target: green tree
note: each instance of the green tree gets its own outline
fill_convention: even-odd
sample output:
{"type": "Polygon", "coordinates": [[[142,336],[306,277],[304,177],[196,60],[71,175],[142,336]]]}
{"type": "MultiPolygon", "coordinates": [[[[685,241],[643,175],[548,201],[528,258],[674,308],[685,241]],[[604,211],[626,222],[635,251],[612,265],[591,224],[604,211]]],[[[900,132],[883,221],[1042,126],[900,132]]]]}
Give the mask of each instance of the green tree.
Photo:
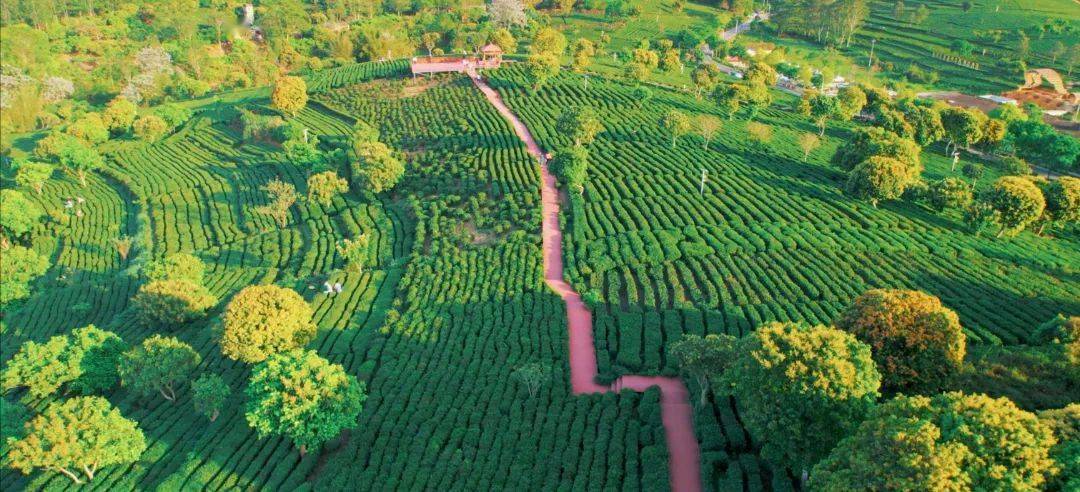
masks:
{"type": "Polygon", "coordinates": [[[1008,399],[951,392],[931,397],[917,396],[900,396],[876,408],[853,434],[843,439],[829,455],[814,468],[813,481],[815,489],[825,491],[869,490],[1039,490],[1054,466],[1048,453],[1055,440],[1049,428],[1034,415],[1018,408],[1008,399]]]}
{"type": "Polygon", "coordinates": [[[942,109],[940,113],[945,136],[948,140],[945,153],[950,154],[950,147],[968,147],[979,141],[982,137],[983,122],[987,119],[985,115],[976,109],[964,108],[950,106],[942,109]]]}
{"type": "Polygon", "coordinates": [[[184,279],[166,279],[153,281],[143,285],[132,299],[132,303],[141,322],[148,326],[161,325],[172,330],[205,316],[207,310],[211,308],[217,303],[217,299],[203,286],[184,279]]]}
{"type": "Polygon", "coordinates": [[[208,417],[212,423],[219,416],[222,406],[231,393],[231,389],[220,375],[209,373],[205,373],[192,383],[193,401],[194,409],[199,413],[208,417]]]}
{"type": "Polygon", "coordinates": [[[976,163],[966,163],[961,169],[961,173],[967,178],[971,180],[971,188],[974,189],[977,182],[985,173],[984,167],[976,163]]]}
{"type": "Polygon", "coordinates": [[[255,429],[261,438],[270,435],[282,435],[298,446],[302,457],[309,447],[318,446],[339,434],[342,430],[356,428],[358,415],[366,398],[365,385],[349,374],[339,365],[328,362],[313,351],[294,350],[289,352],[272,355],[254,369],[246,393],[248,401],[245,415],[249,425],[255,429]]]}
{"type": "Polygon", "coordinates": [[[333,198],[338,195],[348,191],[348,181],[338,176],[336,172],[332,171],[327,171],[314,174],[308,177],[307,182],[308,192],[307,196],[308,200],[318,203],[326,207],[332,206],[333,198]]]}
{"type": "Polygon", "coordinates": [[[15,245],[0,249],[0,308],[7,307],[11,302],[29,297],[30,291],[30,283],[35,279],[45,273],[49,267],[48,258],[31,249],[21,246],[15,245]]]}
{"type": "Polygon", "coordinates": [[[499,28],[492,33],[489,39],[490,42],[500,47],[504,53],[511,54],[516,53],[517,51],[518,42],[510,31],[505,28],[499,28]]]}
{"type": "Polygon", "coordinates": [[[697,132],[703,138],[703,148],[707,150],[712,139],[719,133],[723,126],[722,121],[716,116],[705,114],[701,114],[695,119],[697,132]]]}
{"type": "Polygon", "coordinates": [[[938,298],[919,291],[884,289],[873,289],[857,297],[836,322],[836,327],[851,333],[858,339],[871,347],[874,361],[883,374],[882,389],[889,392],[931,392],[945,387],[962,368],[966,347],[966,339],[956,313],[944,306],[938,298]]]}
{"type": "Polygon", "coordinates": [[[737,340],[729,335],[723,335],[709,334],[704,337],[684,334],[681,339],[672,344],[668,353],[675,358],[680,369],[687,375],[695,379],[700,389],[699,398],[699,407],[707,404],[707,395],[714,379],[720,377],[727,369],[734,355],[733,351],[737,340]]]}
{"type": "Polygon", "coordinates": [[[666,131],[672,136],[671,147],[674,149],[678,138],[689,133],[692,128],[692,123],[689,117],[684,113],[680,111],[672,109],[666,113],[661,122],[666,131]]]}
{"type": "Polygon", "coordinates": [[[937,107],[929,107],[912,104],[904,106],[903,115],[906,122],[911,126],[911,137],[915,142],[921,146],[927,146],[935,142],[939,141],[945,137],[945,131],[942,123],[940,111],[937,107]]]}
{"type": "Polygon", "coordinates": [[[271,99],[273,107],[288,116],[294,116],[306,106],[308,99],[306,84],[302,78],[293,76],[284,76],[277,80],[272,88],[271,99]]]}
{"type": "Polygon", "coordinates": [[[27,388],[30,396],[37,398],[45,398],[56,393],[61,387],[82,394],[108,390],[116,384],[118,376],[116,367],[120,354],[127,347],[116,334],[90,326],[75,329],[69,334],[55,336],[43,343],[26,341],[8,363],[3,374],[3,387],[5,391],[21,387],[27,388]]]}
{"type": "Polygon", "coordinates": [[[560,67],[560,63],[558,55],[547,52],[533,53],[527,59],[526,66],[530,79],[533,81],[532,90],[536,91],[546,84],[548,80],[558,74],[560,67]]]}
{"type": "Polygon", "coordinates": [[[279,179],[275,178],[261,188],[268,196],[268,203],[255,209],[259,213],[271,216],[280,228],[287,227],[289,215],[289,210],[292,206],[298,200],[300,196],[296,191],[295,186],[279,179]]]}
{"type": "Polygon", "coordinates": [[[845,170],[851,170],[864,161],[873,156],[889,157],[898,160],[904,164],[907,171],[907,178],[912,181],[922,173],[922,166],[920,156],[921,150],[915,142],[883,129],[875,127],[857,129],[854,133],[854,137],[845,145],[840,146],[830,161],[845,170]]]}
{"type": "Polygon", "coordinates": [[[79,473],[84,473],[87,480],[92,480],[96,471],[102,467],[136,462],[146,447],[144,435],[135,422],[126,418],[105,399],[100,397],[78,397],[53,403],[27,424],[27,435],[21,439],[8,441],[8,457],[10,466],[28,475],[36,468],[63,473],[76,483],[84,483],[79,473]]]}
{"type": "Polygon", "coordinates": [[[997,213],[997,219],[1000,224],[999,237],[1007,233],[1017,233],[1037,220],[1043,212],[1045,205],[1045,200],[1041,191],[1030,179],[1012,176],[998,178],[986,198],[987,202],[997,213]]]}
{"type": "Polygon", "coordinates": [[[1080,221],[1080,179],[1068,176],[1062,176],[1047,185],[1044,191],[1044,196],[1046,205],[1044,212],[1049,223],[1060,226],[1080,221]]]}
{"type": "Polygon", "coordinates": [[[531,53],[536,54],[546,54],[558,56],[562,55],[567,46],[567,41],[564,35],[559,31],[551,27],[542,27],[536,31],[530,46],[531,53]]]}
{"type": "Polygon", "coordinates": [[[336,247],[337,252],[345,261],[347,266],[346,269],[359,274],[363,271],[369,256],[369,251],[370,237],[365,233],[361,233],[352,239],[344,237],[336,247]]]}
{"type": "Polygon", "coordinates": [[[842,110],[838,99],[824,94],[812,89],[808,89],[804,93],[798,107],[800,113],[811,118],[819,128],[818,137],[823,136],[829,120],[840,116],[842,110]]]}
{"type": "Polygon", "coordinates": [[[43,191],[44,185],[52,175],[54,171],[53,166],[47,163],[31,161],[24,161],[17,165],[16,173],[14,178],[16,183],[20,186],[32,188],[39,196],[43,191]]]}
{"type": "Polygon", "coordinates": [[[572,67],[575,72],[584,72],[591,64],[596,52],[595,46],[593,42],[586,38],[579,38],[574,42],[572,50],[573,56],[572,67]]]}
{"type": "Polygon", "coordinates": [[[587,179],[587,174],[589,153],[587,149],[575,146],[575,147],[564,148],[557,151],[550,164],[551,171],[558,177],[563,186],[577,193],[581,193],[584,185],[587,179]]]}
{"type": "Polygon", "coordinates": [[[702,63],[695,68],[691,73],[691,79],[694,84],[695,90],[695,96],[700,98],[702,92],[711,93],[717,86],[723,76],[718,66],[714,63],[702,63]]]}
{"type": "Polygon", "coordinates": [[[354,179],[358,180],[358,185],[362,188],[370,190],[374,193],[380,193],[394,188],[404,175],[404,165],[393,153],[389,147],[380,142],[355,142],[353,148],[356,158],[352,167],[354,179]]]}
{"type": "MultiPolygon", "coordinates": [[[[20,238],[26,236],[37,226],[44,214],[42,208],[35,202],[29,199],[22,193],[16,190],[8,189],[0,189],[0,228],[7,238],[20,238]]],[[[1,238],[0,242],[4,242],[1,238]]]]}
{"type": "Polygon", "coordinates": [[[144,397],[149,396],[156,392],[169,401],[175,401],[177,384],[190,379],[191,374],[201,361],[201,356],[189,345],[173,337],[164,337],[160,335],[153,335],[137,346],[124,353],[119,366],[119,370],[123,386],[128,387],[134,392],[144,397]]]}
{"type": "Polygon", "coordinates": [[[872,156],[856,166],[849,174],[845,190],[854,197],[867,200],[876,208],[879,201],[898,199],[912,181],[906,165],[901,161],[895,158],[880,156],[872,156]]]}
{"type": "Polygon", "coordinates": [[[169,280],[185,280],[195,284],[202,285],[205,266],[201,259],[188,253],[172,253],[162,259],[148,262],[142,271],[149,281],[169,280]]]}
{"type": "Polygon", "coordinates": [[[260,362],[273,354],[304,346],[315,336],[316,328],[312,320],[313,311],[304,299],[294,291],[273,285],[255,285],[246,287],[236,294],[224,310],[223,319],[224,326],[221,343],[222,351],[226,357],[248,363],[260,362]]]}
{"type": "Polygon", "coordinates": [[[102,114],[102,120],[107,129],[115,134],[123,134],[130,130],[137,116],[137,107],[135,104],[123,97],[117,97],[110,102],[102,114]]]}
{"type": "Polygon", "coordinates": [[[160,117],[152,114],[141,117],[135,121],[133,127],[135,136],[149,142],[156,142],[166,135],[170,130],[170,126],[160,117]]]}
{"type": "Polygon", "coordinates": [[[1050,428],[1057,439],[1057,444],[1051,448],[1050,455],[1057,465],[1057,474],[1047,483],[1046,490],[1055,491],[1071,491],[1080,490],[1080,404],[1072,403],[1062,408],[1042,411],[1038,413],[1039,418],[1046,426],[1050,428]]]}
{"type": "Polygon", "coordinates": [[[66,130],[68,134],[85,142],[90,145],[95,145],[103,143],[109,139],[110,133],[102,117],[97,113],[87,113],[69,125],[66,130]]]}
{"type": "Polygon", "coordinates": [[[512,378],[522,383],[527,389],[531,398],[535,398],[537,393],[544,382],[550,380],[550,371],[548,367],[542,363],[538,362],[531,362],[515,369],[511,374],[512,378]]]}
{"type": "Polygon", "coordinates": [[[859,114],[866,105],[868,100],[866,93],[858,85],[849,85],[840,89],[837,96],[838,106],[838,116],[844,120],[850,120],[859,114]]]}
{"type": "Polygon", "coordinates": [[[821,326],[813,327],[792,323],[767,323],[738,341],[733,351],[735,355],[720,381],[717,390],[733,395],[746,427],[762,446],[762,456],[777,466],[806,471],[828,453],[841,438],[855,428],[877,399],[881,377],[872,360],[870,347],[843,331],[821,326]]]}
{"type": "Polygon", "coordinates": [[[958,178],[946,178],[934,182],[929,186],[928,200],[930,205],[936,212],[940,213],[947,209],[965,209],[972,201],[972,194],[969,185],[958,178]]]}
{"type": "Polygon", "coordinates": [[[60,165],[65,171],[75,176],[84,188],[87,184],[87,179],[88,173],[104,166],[104,161],[101,155],[95,150],[84,143],[76,139],[72,139],[64,142],[59,149],[57,157],[60,165]]]}
{"type": "Polygon", "coordinates": [[[588,106],[576,106],[561,113],[556,123],[556,130],[563,135],[570,136],[574,141],[575,146],[587,145],[592,143],[597,133],[603,128],[595,110],[588,106]]]}

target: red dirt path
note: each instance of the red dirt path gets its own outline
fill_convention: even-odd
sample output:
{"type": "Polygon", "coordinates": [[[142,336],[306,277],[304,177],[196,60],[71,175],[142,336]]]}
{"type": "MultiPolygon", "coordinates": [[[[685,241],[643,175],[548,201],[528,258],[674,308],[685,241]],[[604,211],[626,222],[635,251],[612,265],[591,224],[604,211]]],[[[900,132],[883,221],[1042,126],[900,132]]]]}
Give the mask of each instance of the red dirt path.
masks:
{"type": "Polygon", "coordinates": [[[526,143],[527,150],[539,160],[542,177],[542,244],[546,282],[567,304],[571,379],[572,390],[576,394],[588,394],[629,389],[640,393],[653,386],[659,386],[661,393],[662,418],[668,451],[671,489],[678,492],[697,492],[701,490],[700,473],[700,450],[693,431],[692,407],[688,399],[688,391],[680,379],[654,376],[624,375],[608,387],[595,382],[597,371],[591,315],[578,294],[563,278],[562,239],[559,223],[560,204],[554,175],[549,171],[545,155],[527,128],[505,104],[497,92],[473,74],[469,75],[484,95],[511,124],[516,134],[526,143]]]}

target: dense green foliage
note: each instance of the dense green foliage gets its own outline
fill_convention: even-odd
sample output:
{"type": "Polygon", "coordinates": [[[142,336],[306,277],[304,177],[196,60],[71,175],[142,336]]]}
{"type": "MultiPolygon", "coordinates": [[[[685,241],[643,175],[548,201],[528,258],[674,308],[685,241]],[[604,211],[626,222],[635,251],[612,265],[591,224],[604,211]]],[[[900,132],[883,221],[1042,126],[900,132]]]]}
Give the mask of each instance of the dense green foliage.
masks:
{"type": "Polygon", "coordinates": [[[1037,491],[1051,474],[1054,464],[1049,455],[1050,448],[1057,442],[1050,429],[1033,414],[1020,409],[1007,399],[951,392],[932,397],[898,397],[876,408],[867,420],[851,436],[844,439],[829,456],[813,469],[812,479],[816,489],[832,491],[850,490],[864,487],[876,490],[952,489],[1037,491]]]}
{"type": "Polygon", "coordinates": [[[201,356],[187,344],[173,337],[165,337],[154,335],[123,354],[120,360],[119,371],[123,385],[144,397],[159,393],[167,400],[172,401],[176,399],[176,389],[179,383],[189,379],[196,366],[201,362],[201,356]]]}
{"type": "Polygon", "coordinates": [[[717,386],[734,396],[747,429],[762,443],[762,456],[780,466],[788,466],[797,470],[807,470],[825,456],[839,440],[861,422],[877,398],[881,377],[871,358],[870,347],[847,333],[824,326],[813,327],[792,323],[770,323],[758,327],[756,331],[739,340],[732,351],[736,354],[717,386]]]}
{"type": "Polygon", "coordinates": [[[74,329],[70,334],[54,336],[44,343],[29,341],[20,346],[18,351],[7,363],[3,372],[3,390],[8,390],[23,387],[27,388],[30,396],[43,399],[63,388],[82,394],[89,394],[108,390],[116,384],[118,378],[117,365],[121,353],[126,347],[124,343],[116,334],[90,326],[74,329]]]}
{"type": "Polygon", "coordinates": [[[335,436],[343,430],[355,428],[366,394],[364,385],[353,376],[346,374],[340,365],[332,364],[311,351],[296,350],[272,355],[254,368],[246,390],[248,401],[245,415],[249,425],[257,431],[260,437],[279,435],[286,437],[300,448],[300,454],[305,453],[307,448],[318,446],[335,436]]]}
{"type": "Polygon", "coordinates": [[[224,325],[221,342],[222,353],[227,357],[249,363],[259,362],[273,354],[304,346],[315,336],[315,326],[312,320],[313,312],[310,306],[294,291],[273,285],[262,285],[245,287],[231,299],[223,314],[224,325]]]}
{"type": "Polygon", "coordinates": [[[871,347],[873,359],[882,375],[882,389],[889,392],[920,393],[932,392],[947,386],[962,367],[966,348],[966,339],[955,311],[943,306],[938,298],[916,291],[882,289],[869,291],[857,297],[836,322],[837,327],[851,333],[871,347]]]}
{"type": "Polygon", "coordinates": [[[99,397],[77,397],[49,405],[45,410],[27,423],[27,435],[19,439],[8,441],[9,450],[7,458],[10,466],[28,474],[35,468],[62,472],[77,483],[93,479],[98,468],[135,462],[146,448],[144,435],[135,422],[125,418],[106,399],[99,397]]]}

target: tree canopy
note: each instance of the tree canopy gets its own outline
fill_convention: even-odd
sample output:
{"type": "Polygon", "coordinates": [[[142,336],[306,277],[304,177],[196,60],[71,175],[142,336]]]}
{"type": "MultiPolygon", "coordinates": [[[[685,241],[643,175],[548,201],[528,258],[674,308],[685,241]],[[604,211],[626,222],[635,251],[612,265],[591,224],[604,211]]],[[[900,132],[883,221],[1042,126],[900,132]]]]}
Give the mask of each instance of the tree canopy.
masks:
{"type": "Polygon", "coordinates": [[[135,462],[146,448],[144,435],[135,422],[125,418],[103,397],[90,396],[73,398],[51,404],[40,414],[28,422],[26,435],[19,439],[9,441],[8,459],[11,467],[28,474],[36,468],[61,472],[77,483],[84,483],[80,473],[85,474],[85,480],[92,480],[96,471],[102,467],[135,462]]]}
{"type": "Polygon", "coordinates": [[[312,320],[313,311],[304,299],[294,291],[273,285],[254,285],[246,287],[235,295],[224,310],[223,319],[224,325],[221,344],[223,354],[227,357],[249,363],[260,362],[272,354],[304,346],[315,336],[316,328],[312,320]]]}
{"type": "Polygon", "coordinates": [[[32,249],[16,245],[0,249],[0,307],[4,307],[15,301],[26,298],[30,295],[30,283],[36,278],[44,274],[49,268],[48,258],[38,253],[32,249]]]}
{"type": "Polygon", "coordinates": [[[852,435],[843,439],[829,455],[813,469],[812,482],[817,490],[834,491],[862,489],[877,490],[1006,490],[1039,491],[1054,467],[1048,452],[1056,441],[1049,428],[1034,415],[1018,408],[1008,399],[951,392],[931,397],[917,396],[900,396],[876,408],[852,435]]]}
{"type": "Polygon", "coordinates": [[[188,379],[201,360],[201,356],[189,345],[173,337],[164,337],[160,335],[153,335],[123,354],[119,366],[119,370],[123,385],[144,396],[160,393],[165,399],[173,402],[176,398],[176,387],[178,383],[188,379]]]}
{"type": "Polygon", "coordinates": [[[286,76],[277,80],[272,89],[271,100],[274,107],[283,113],[289,116],[294,116],[307,105],[308,98],[306,84],[302,78],[293,76],[286,76]]]}
{"type": "Polygon", "coordinates": [[[848,333],[829,327],[777,322],[764,324],[734,344],[735,357],[719,382],[717,391],[733,395],[746,428],[762,445],[762,456],[774,464],[806,471],[828,453],[841,437],[853,430],[869,411],[878,395],[881,377],[872,359],[870,347],[848,333]]]}
{"type": "Polygon", "coordinates": [[[168,279],[152,281],[141,286],[138,292],[132,299],[132,303],[138,314],[140,320],[145,324],[151,326],[159,325],[168,328],[176,328],[205,316],[207,310],[217,304],[217,299],[203,286],[185,279],[168,279]]]}
{"type": "Polygon", "coordinates": [[[873,289],[857,297],[836,322],[837,327],[850,333],[871,347],[874,360],[882,374],[882,388],[890,392],[932,392],[943,387],[961,370],[966,350],[966,337],[955,312],[943,306],[939,298],[919,291],[888,289],[873,289]]]}
{"type": "Polygon", "coordinates": [[[294,350],[272,355],[255,367],[246,391],[247,398],[246,419],[262,438],[268,435],[280,435],[290,440],[299,447],[302,455],[310,447],[318,446],[339,434],[342,430],[356,427],[359,413],[366,398],[365,385],[349,374],[339,365],[330,363],[312,351],[294,350]]]}
{"type": "Polygon", "coordinates": [[[21,387],[26,387],[33,398],[46,398],[64,387],[83,395],[106,390],[114,386],[118,380],[117,365],[120,355],[127,347],[117,334],[90,326],[75,329],[69,334],[55,336],[42,343],[26,341],[8,362],[3,373],[3,387],[5,391],[21,387]]]}

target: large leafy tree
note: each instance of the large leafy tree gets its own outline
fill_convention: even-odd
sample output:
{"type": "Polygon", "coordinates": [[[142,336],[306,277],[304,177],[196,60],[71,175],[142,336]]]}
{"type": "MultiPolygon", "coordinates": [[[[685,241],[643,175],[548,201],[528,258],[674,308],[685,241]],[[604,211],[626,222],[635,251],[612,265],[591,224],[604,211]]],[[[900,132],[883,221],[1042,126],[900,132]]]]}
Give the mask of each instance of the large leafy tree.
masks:
{"type": "Polygon", "coordinates": [[[86,480],[92,480],[96,471],[102,467],[135,462],[146,448],[144,435],[135,422],[125,418],[102,397],[77,397],[65,401],[53,403],[26,425],[27,434],[20,439],[8,441],[9,450],[8,455],[10,466],[27,474],[36,469],[42,469],[61,472],[77,483],[85,482],[79,474],[85,475],[86,480]]]}
{"type": "Polygon", "coordinates": [[[843,439],[829,455],[813,469],[814,489],[826,491],[871,490],[990,490],[1039,491],[1054,466],[1048,452],[1055,441],[1050,429],[1034,415],[1020,409],[1008,399],[951,392],[932,397],[916,396],[900,396],[876,408],[868,419],[851,435],[843,439]]]}
{"type": "Polygon", "coordinates": [[[551,171],[557,176],[562,184],[574,192],[581,193],[587,179],[587,175],[589,152],[586,148],[575,146],[561,149],[557,151],[550,164],[551,171]]]}
{"type": "Polygon", "coordinates": [[[150,282],[141,286],[131,301],[139,318],[146,325],[159,325],[170,328],[176,328],[205,316],[207,310],[217,304],[217,299],[202,285],[183,279],[169,279],[150,282]]]}
{"type": "Polygon", "coordinates": [[[777,465],[805,471],[827,454],[841,438],[855,428],[868,412],[877,397],[881,377],[872,360],[870,347],[846,332],[823,326],[812,327],[793,323],[767,323],[737,342],[734,349],[735,356],[718,384],[718,390],[734,396],[744,423],[751,434],[762,442],[762,456],[777,465]]]}
{"type": "Polygon", "coordinates": [[[1001,226],[998,233],[999,237],[1007,233],[1017,233],[1036,221],[1042,214],[1046,204],[1045,199],[1041,191],[1032,180],[1015,176],[1005,176],[997,180],[985,198],[987,202],[997,213],[997,219],[1001,226]]]}
{"type": "Polygon", "coordinates": [[[973,197],[970,186],[959,178],[947,178],[930,183],[928,193],[928,200],[931,208],[940,213],[947,209],[963,209],[971,203],[973,197]]]}
{"type": "Polygon", "coordinates": [[[899,198],[912,180],[907,167],[901,160],[884,156],[871,156],[853,169],[849,174],[846,186],[847,192],[856,198],[867,199],[875,208],[880,200],[893,200],[899,198]]]}
{"type": "MultiPolygon", "coordinates": [[[[0,194],[0,227],[5,238],[19,238],[28,234],[37,226],[44,214],[42,208],[19,191],[10,189],[1,189],[0,194]]],[[[5,240],[0,238],[0,242],[5,240]]]]}
{"type": "Polygon", "coordinates": [[[860,340],[870,345],[874,361],[883,374],[883,390],[905,392],[930,392],[943,387],[961,370],[966,350],[966,337],[955,312],[943,306],[939,298],[918,291],[887,289],[873,289],[857,297],[836,322],[837,327],[853,334],[860,340]]]}
{"type": "Polygon", "coordinates": [[[674,149],[678,138],[689,133],[692,129],[692,122],[689,116],[682,112],[674,109],[667,112],[660,122],[667,132],[672,136],[671,145],[674,149]]]}
{"type": "Polygon", "coordinates": [[[671,345],[669,352],[676,360],[680,369],[689,376],[695,379],[700,389],[699,398],[699,405],[704,406],[707,402],[707,395],[713,379],[721,376],[727,368],[731,361],[736,339],[728,335],[709,334],[704,337],[697,335],[686,335],[671,345]]]}
{"type": "Polygon", "coordinates": [[[75,176],[84,188],[87,184],[87,179],[90,172],[102,167],[104,163],[102,156],[95,150],[84,143],[76,139],[69,139],[62,142],[57,150],[57,158],[61,167],[67,172],[75,176]]]}
{"type": "Polygon", "coordinates": [[[348,182],[333,171],[326,171],[310,175],[307,180],[307,199],[326,207],[332,205],[334,197],[340,194],[348,191],[348,182]]]}
{"type": "Polygon", "coordinates": [[[1056,474],[1048,483],[1046,489],[1053,491],[1073,491],[1080,490],[1080,403],[1072,403],[1062,408],[1042,411],[1038,415],[1040,420],[1052,430],[1058,442],[1050,451],[1050,455],[1057,464],[1056,474]]]}
{"type": "Polygon", "coordinates": [[[951,106],[942,108],[940,116],[945,135],[948,140],[946,151],[947,155],[952,147],[968,147],[979,141],[982,137],[983,126],[987,116],[977,109],[955,107],[951,106]]]}
{"type": "Polygon", "coordinates": [[[550,79],[558,74],[560,67],[560,62],[557,54],[546,52],[537,52],[529,55],[526,62],[526,68],[530,77],[533,81],[532,90],[539,90],[550,79]]]}
{"type": "Polygon", "coordinates": [[[922,172],[922,166],[920,158],[921,149],[914,141],[902,137],[892,132],[875,127],[857,129],[853,138],[845,145],[840,146],[830,161],[846,170],[851,170],[859,164],[872,156],[881,156],[896,159],[905,164],[909,176],[913,179],[922,172]]]}
{"type": "Polygon", "coordinates": [[[360,187],[378,193],[389,190],[396,186],[404,174],[404,165],[394,154],[389,147],[380,142],[370,142],[358,141],[352,146],[356,157],[352,167],[354,179],[357,179],[360,187]]]}
{"type": "Polygon", "coordinates": [[[819,92],[813,89],[808,89],[804,93],[798,107],[800,113],[811,118],[819,128],[819,136],[823,135],[829,120],[840,116],[841,112],[841,106],[838,99],[819,92]]]}
{"type": "Polygon", "coordinates": [[[561,114],[556,123],[556,129],[560,134],[569,136],[573,139],[575,147],[592,143],[597,133],[603,128],[595,110],[588,106],[577,106],[566,111],[561,114]]]}
{"type": "Polygon", "coordinates": [[[117,365],[121,353],[125,350],[126,346],[117,334],[89,326],[73,330],[70,334],[54,336],[44,343],[26,341],[8,362],[3,374],[3,390],[9,390],[25,386],[33,398],[45,398],[55,393],[66,385],[69,390],[84,394],[107,390],[116,384],[118,378],[117,365]]]}
{"type": "Polygon", "coordinates": [[[260,362],[272,354],[304,346],[315,336],[316,328],[312,320],[313,312],[307,302],[294,291],[273,285],[258,285],[246,287],[236,294],[225,309],[223,317],[222,352],[227,357],[249,363],[260,362]]]}
{"type": "Polygon", "coordinates": [[[139,345],[124,353],[119,366],[120,375],[124,386],[145,397],[159,392],[165,399],[173,402],[176,398],[176,388],[179,383],[190,378],[192,372],[201,360],[201,356],[189,345],[173,337],[164,337],[158,334],[146,339],[139,345]]]}
{"type": "Polygon", "coordinates": [[[43,191],[44,185],[52,175],[55,170],[53,166],[47,163],[31,161],[18,163],[14,179],[17,185],[32,188],[39,196],[43,191]]]}
{"type": "Polygon", "coordinates": [[[1066,224],[1080,222],[1080,178],[1062,176],[1047,184],[1044,190],[1044,196],[1046,204],[1045,215],[1048,222],[1052,224],[1062,226],[1066,224]]]}
{"type": "Polygon", "coordinates": [[[46,272],[49,266],[47,257],[31,249],[16,245],[5,248],[0,247],[0,308],[7,306],[11,302],[29,297],[30,292],[30,284],[33,280],[46,272]]]}
{"type": "Polygon", "coordinates": [[[277,80],[273,87],[271,95],[271,101],[274,108],[289,116],[294,116],[307,105],[308,97],[306,84],[302,78],[293,76],[286,76],[277,80]]]}
{"type": "Polygon", "coordinates": [[[273,355],[254,368],[246,393],[248,400],[245,416],[249,424],[262,437],[274,434],[288,438],[298,447],[302,456],[311,447],[318,446],[339,434],[342,430],[356,427],[359,413],[366,398],[365,385],[349,374],[339,365],[330,363],[313,351],[296,350],[273,355]]]}
{"type": "Polygon", "coordinates": [[[122,97],[117,97],[110,102],[102,114],[102,121],[108,130],[116,134],[126,133],[132,127],[137,115],[137,106],[126,98],[122,97]]]}

